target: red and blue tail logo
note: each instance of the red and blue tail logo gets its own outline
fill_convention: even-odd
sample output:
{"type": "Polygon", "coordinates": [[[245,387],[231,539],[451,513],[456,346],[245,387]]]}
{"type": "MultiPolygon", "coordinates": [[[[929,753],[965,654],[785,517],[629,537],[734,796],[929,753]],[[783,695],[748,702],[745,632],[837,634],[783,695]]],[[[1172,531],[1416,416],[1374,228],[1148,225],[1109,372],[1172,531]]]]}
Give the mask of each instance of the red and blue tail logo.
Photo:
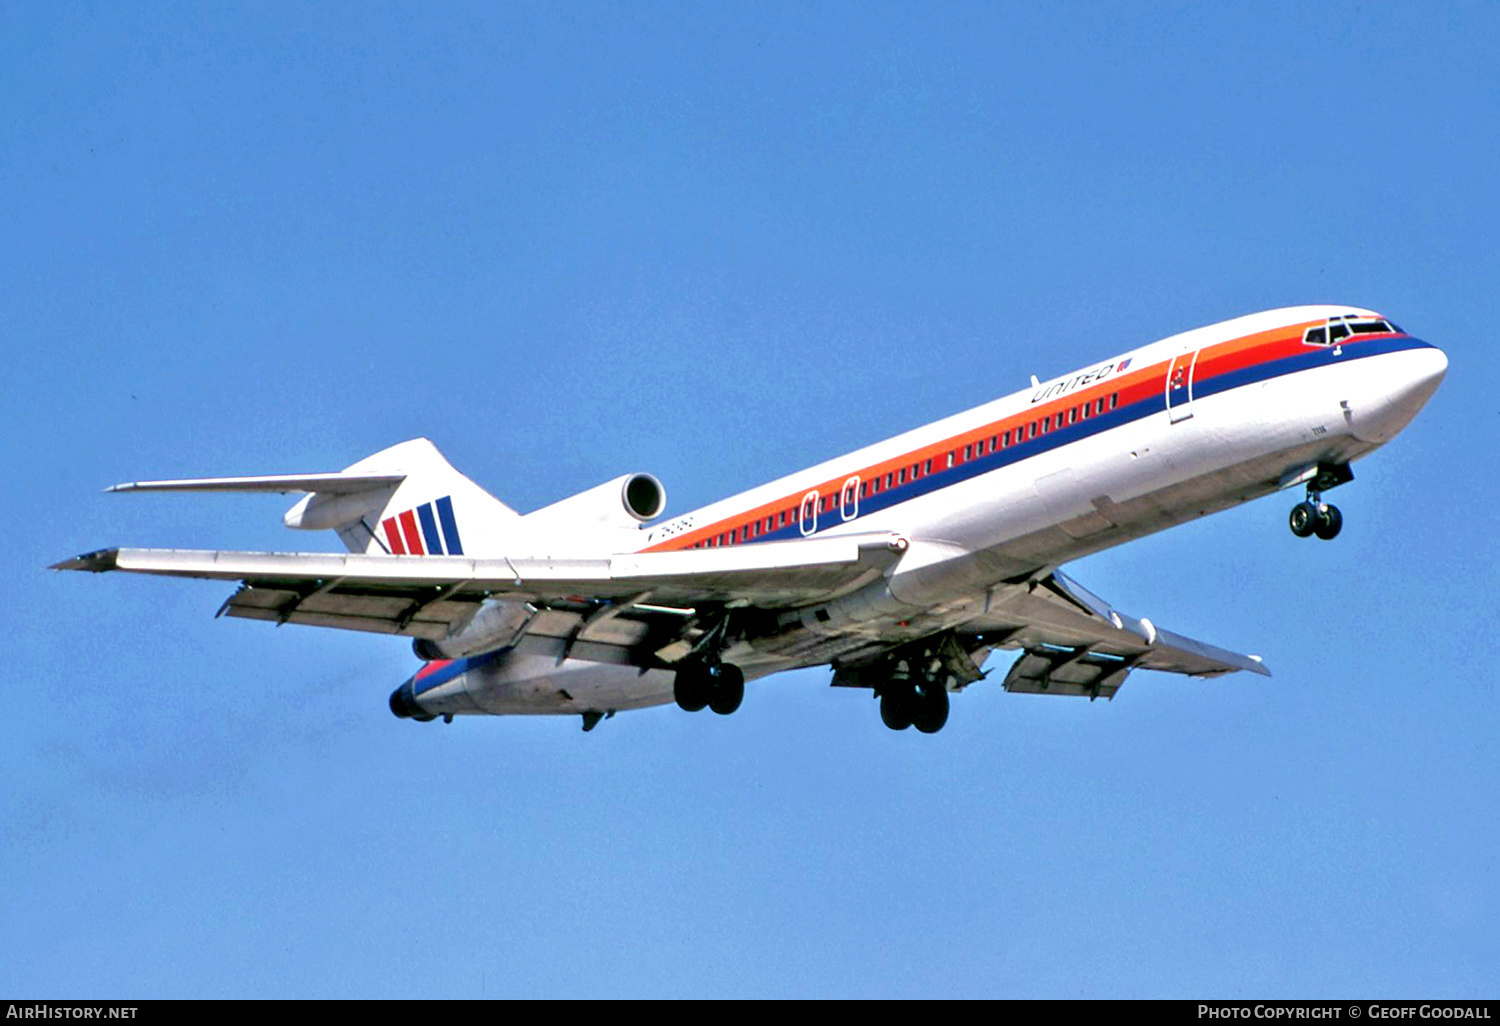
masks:
{"type": "Polygon", "coordinates": [[[389,551],[396,555],[464,555],[450,496],[443,497],[386,519],[381,523],[389,551]]]}

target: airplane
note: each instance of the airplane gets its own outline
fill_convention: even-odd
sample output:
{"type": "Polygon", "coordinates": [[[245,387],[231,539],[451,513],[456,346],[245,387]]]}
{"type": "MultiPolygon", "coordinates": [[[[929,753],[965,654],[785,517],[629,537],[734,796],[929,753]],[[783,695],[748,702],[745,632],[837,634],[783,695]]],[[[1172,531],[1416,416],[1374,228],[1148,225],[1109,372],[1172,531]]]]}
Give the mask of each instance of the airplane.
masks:
{"type": "Polygon", "coordinates": [[[962,412],[667,520],[662,482],[649,473],[629,473],[523,516],[458,472],[426,438],[405,441],[331,473],[133,482],[110,492],[207,491],[306,493],[283,517],[288,528],[336,531],[348,553],[277,553],[111,548],[56,563],[52,569],[127,572],[240,582],[218,612],[235,617],[409,636],[423,665],[389,697],[395,716],[422,722],[471,714],[579,714],[585,731],[621,711],[668,704],[727,715],[741,706],[746,682],[794,668],[832,666],[832,686],[868,689],[887,728],[935,733],[948,721],[951,695],[986,677],[986,659],[997,650],[1020,651],[1001,684],[1005,691],[1111,699],[1137,668],[1208,678],[1239,671],[1270,675],[1262,660],[1188,638],[1116,609],[1060,569],[1080,557],[1285,489],[1304,488],[1288,519],[1294,535],[1332,540],[1344,519],[1322,494],[1353,479],[1351,464],[1394,438],[1429,400],[1447,372],[1446,354],[1369,309],[1319,304],[1257,313],[1169,337],[962,412]]]}

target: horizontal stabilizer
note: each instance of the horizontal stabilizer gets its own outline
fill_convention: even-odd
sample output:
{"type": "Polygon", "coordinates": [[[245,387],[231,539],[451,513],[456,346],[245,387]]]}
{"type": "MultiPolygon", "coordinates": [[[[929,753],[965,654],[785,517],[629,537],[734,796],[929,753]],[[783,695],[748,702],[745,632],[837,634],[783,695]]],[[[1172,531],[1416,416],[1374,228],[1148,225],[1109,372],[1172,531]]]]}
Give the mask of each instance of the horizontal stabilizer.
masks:
{"type": "Polygon", "coordinates": [[[279,475],[188,479],[121,483],[106,489],[109,493],[148,491],[203,491],[280,493],[301,492],[335,494],[350,494],[399,485],[406,478],[406,474],[369,474],[326,473],[320,474],[279,475]]]}

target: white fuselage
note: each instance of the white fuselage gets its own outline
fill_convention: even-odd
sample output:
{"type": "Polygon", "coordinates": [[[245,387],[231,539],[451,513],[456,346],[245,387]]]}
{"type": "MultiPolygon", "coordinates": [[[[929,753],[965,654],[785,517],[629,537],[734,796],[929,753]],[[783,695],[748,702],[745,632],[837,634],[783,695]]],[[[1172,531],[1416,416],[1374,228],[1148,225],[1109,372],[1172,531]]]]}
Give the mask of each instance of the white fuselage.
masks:
{"type": "MultiPolygon", "coordinates": [[[[862,642],[861,627],[898,621],[916,637],[962,623],[974,615],[988,588],[1278,490],[1317,464],[1350,464],[1391,439],[1413,418],[1441,382],[1448,361],[1441,351],[1394,329],[1351,337],[1341,345],[1308,344],[1318,324],[1380,316],[1350,307],[1299,307],[1253,315],[1170,338],[823,463],[641,531],[636,549],[711,547],[814,534],[889,531],[910,540],[909,549],[885,579],[820,605],[820,618],[788,614],[784,631],[740,644],[724,653],[752,678],[792,667],[825,663],[862,642]]],[[[673,701],[672,673],[568,658],[562,641],[529,638],[514,648],[469,661],[462,672],[420,694],[421,707],[433,713],[547,713],[629,709],[673,701]]]]}

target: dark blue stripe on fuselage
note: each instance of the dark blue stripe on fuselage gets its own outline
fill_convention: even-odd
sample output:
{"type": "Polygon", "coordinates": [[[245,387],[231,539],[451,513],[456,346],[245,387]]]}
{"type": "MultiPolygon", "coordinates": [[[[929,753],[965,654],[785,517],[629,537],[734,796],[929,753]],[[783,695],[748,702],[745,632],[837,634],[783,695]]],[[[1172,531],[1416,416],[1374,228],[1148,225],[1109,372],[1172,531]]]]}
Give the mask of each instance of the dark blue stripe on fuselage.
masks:
{"type": "MultiPolygon", "coordinates": [[[[1166,410],[1165,394],[1159,392],[1132,403],[1051,431],[948,468],[937,468],[929,475],[860,499],[854,520],[1117,427],[1166,410]]],[[[1308,347],[1307,352],[1238,369],[1193,384],[1194,401],[1283,375],[1394,352],[1434,347],[1416,338],[1403,337],[1350,342],[1346,341],[1340,346],[1308,347]]],[[[755,544],[765,541],[793,539],[802,535],[800,524],[790,524],[737,544],[755,544]]],[[[817,530],[807,533],[820,533],[846,522],[837,508],[818,514],[817,530]]],[[[1174,404],[1187,402],[1185,398],[1178,398],[1174,404]]]]}
{"type": "Polygon", "coordinates": [[[449,682],[471,669],[477,668],[495,659],[501,654],[501,649],[476,656],[452,660],[445,666],[424,677],[412,679],[413,695],[419,695],[449,682]]]}
{"type": "Polygon", "coordinates": [[[436,500],[437,513],[442,525],[443,533],[447,543],[447,555],[463,555],[463,548],[461,543],[450,496],[445,496],[436,500]]]}

